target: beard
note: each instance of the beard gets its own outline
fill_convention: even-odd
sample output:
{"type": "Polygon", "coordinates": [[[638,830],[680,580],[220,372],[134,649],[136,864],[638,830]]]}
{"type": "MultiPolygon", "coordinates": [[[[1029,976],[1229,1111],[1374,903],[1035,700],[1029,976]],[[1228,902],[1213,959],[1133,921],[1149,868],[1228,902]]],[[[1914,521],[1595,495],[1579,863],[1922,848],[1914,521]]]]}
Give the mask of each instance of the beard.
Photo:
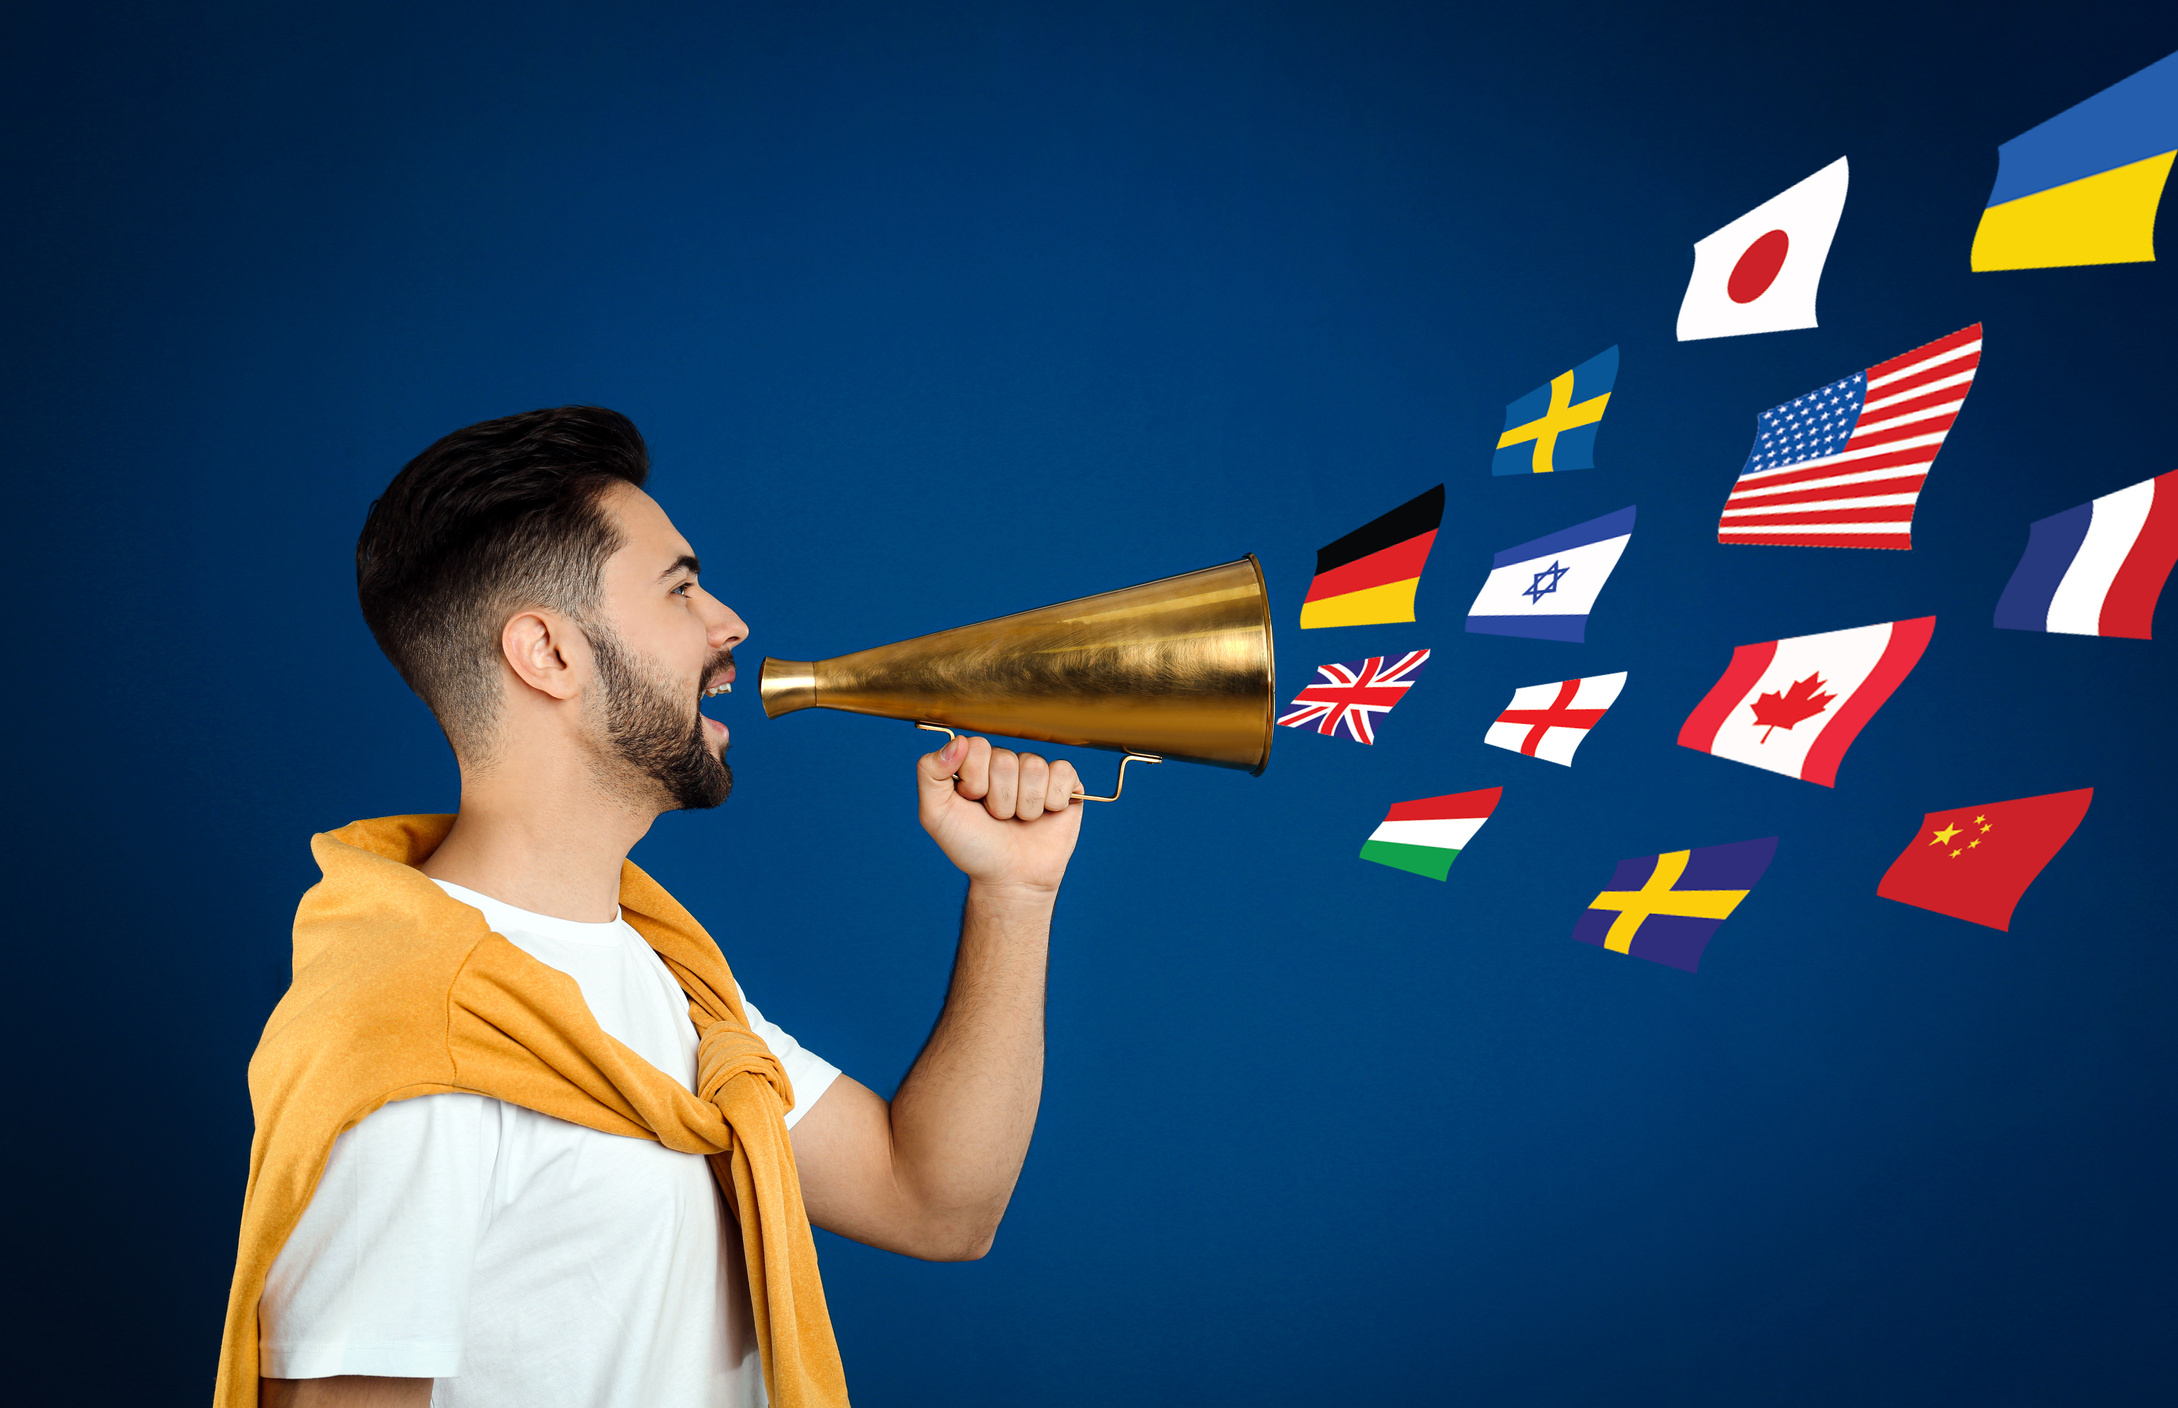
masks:
{"type": "MultiPolygon", "coordinates": [[[[606,627],[588,630],[604,698],[603,719],[612,756],[668,802],[668,809],[709,809],[721,805],[732,792],[732,770],[724,759],[725,745],[714,748],[707,741],[699,705],[691,721],[681,687],[662,682],[640,666],[645,665],[606,627]]],[[[730,650],[718,652],[706,664],[699,680],[734,661],[730,650]]]]}

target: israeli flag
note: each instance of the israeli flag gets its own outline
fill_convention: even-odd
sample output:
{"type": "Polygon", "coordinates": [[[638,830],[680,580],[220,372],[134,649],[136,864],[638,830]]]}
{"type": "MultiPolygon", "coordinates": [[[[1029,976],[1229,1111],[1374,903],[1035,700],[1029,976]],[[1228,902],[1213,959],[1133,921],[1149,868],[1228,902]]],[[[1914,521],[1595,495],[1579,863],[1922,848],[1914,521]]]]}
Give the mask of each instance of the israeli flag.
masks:
{"type": "Polygon", "coordinates": [[[1493,569],[1470,609],[1465,626],[1468,632],[1582,642],[1589,613],[1628,543],[1635,523],[1636,507],[1629,507],[1498,553],[1493,560],[1493,569]]]}

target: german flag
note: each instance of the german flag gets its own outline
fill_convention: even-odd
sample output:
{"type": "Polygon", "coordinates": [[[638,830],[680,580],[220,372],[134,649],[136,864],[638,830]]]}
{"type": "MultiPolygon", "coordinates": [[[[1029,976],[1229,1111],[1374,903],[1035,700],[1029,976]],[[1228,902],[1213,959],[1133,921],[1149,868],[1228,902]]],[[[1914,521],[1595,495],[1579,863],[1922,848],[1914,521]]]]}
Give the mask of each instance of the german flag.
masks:
{"type": "Polygon", "coordinates": [[[1413,605],[1419,578],[1442,520],[1446,488],[1441,484],[1319,550],[1316,573],[1301,609],[1301,629],[1414,621],[1413,605]]]}

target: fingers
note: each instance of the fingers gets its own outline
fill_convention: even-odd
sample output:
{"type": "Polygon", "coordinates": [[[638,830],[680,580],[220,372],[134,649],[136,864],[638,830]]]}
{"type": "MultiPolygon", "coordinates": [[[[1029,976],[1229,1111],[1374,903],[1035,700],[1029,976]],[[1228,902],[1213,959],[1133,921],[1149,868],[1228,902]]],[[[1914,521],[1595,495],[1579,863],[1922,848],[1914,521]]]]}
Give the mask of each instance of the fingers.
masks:
{"type": "Polygon", "coordinates": [[[1076,792],[1085,792],[1071,763],[1061,759],[1050,765],[1048,783],[1045,795],[1045,811],[1064,811],[1071,803],[1076,792]]]}
{"type": "Polygon", "coordinates": [[[923,792],[951,792],[954,788],[953,776],[960,768],[963,755],[968,751],[969,740],[954,738],[941,748],[918,759],[917,768],[919,786],[923,792]]]}
{"type": "Polygon", "coordinates": [[[1018,794],[1019,768],[1019,755],[1008,749],[992,748],[990,757],[989,790],[983,799],[987,810],[995,818],[1003,820],[1013,817],[1018,794]]]}
{"type": "Polygon", "coordinates": [[[1024,753],[1018,756],[1019,768],[1017,795],[1014,813],[1016,819],[1030,822],[1045,812],[1050,766],[1038,755],[1024,753]]]}
{"type": "Polygon", "coordinates": [[[986,738],[971,737],[961,740],[966,746],[965,755],[959,761],[957,790],[961,796],[970,800],[978,800],[986,797],[990,784],[991,761],[994,751],[986,738]]]}
{"type": "Polygon", "coordinates": [[[990,790],[983,803],[994,818],[1034,821],[1048,812],[1065,811],[1072,803],[1074,794],[1081,789],[1075,769],[1064,760],[1052,764],[1038,755],[994,748],[991,755],[990,790]]]}
{"type": "Polygon", "coordinates": [[[918,778],[925,792],[933,797],[950,791],[969,801],[980,801],[994,819],[1032,821],[1051,811],[1065,811],[1077,791],[1083,790],[1073,766],[1063,760],[1052,764],[1038,755],[993,747],[985,738],[965,736],[918,760],[918,778]]]}

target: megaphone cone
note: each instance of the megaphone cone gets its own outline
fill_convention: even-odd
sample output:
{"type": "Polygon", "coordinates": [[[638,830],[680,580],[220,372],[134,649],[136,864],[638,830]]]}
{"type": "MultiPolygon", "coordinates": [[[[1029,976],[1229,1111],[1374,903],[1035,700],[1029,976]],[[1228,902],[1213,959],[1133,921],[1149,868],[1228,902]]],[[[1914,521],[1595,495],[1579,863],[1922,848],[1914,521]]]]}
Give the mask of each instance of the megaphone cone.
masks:
{"type": "Polygon", "coordinates": [[[824,708],[1051,743],[1263,772],[1268,760],[1275,713],[1274,655],[1268,600],[1260,565],[1252,554],[1238,561],[815,662],[764,659],[758,689],[767,716],[824,708]]]}

